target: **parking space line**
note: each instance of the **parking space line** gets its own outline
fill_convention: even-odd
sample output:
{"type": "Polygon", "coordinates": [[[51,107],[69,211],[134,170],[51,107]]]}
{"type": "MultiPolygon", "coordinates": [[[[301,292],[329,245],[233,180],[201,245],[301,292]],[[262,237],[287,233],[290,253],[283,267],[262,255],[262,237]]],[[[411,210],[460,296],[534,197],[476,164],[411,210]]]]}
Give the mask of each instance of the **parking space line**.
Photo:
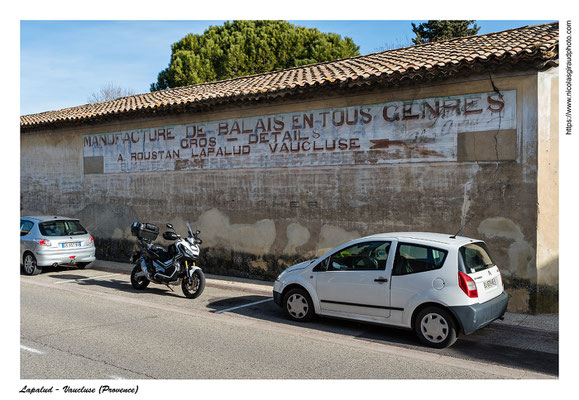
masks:
{"type": "Polygon", "coordinates": [[[23,350],[33,353],[41,355],[44,355],[45,353],[39,350],[22,345],[20,345],[20,348],[23,350]]]}
{"type": "Polygon", "coordinates": [[[73,282],[85,280],[88,280],[102,278],[115,276],[120,274],[115,273],[117,274],[100,275],[102,276],[89,277],[76,279],[67,280],[58,282],[55,282],[55,284],[59,284],[73,282]]]}
{"type": "Polygon", "coordinates": [[[246,307],[271,301],[273,301],[272,297],[268,299],[262,300],[255,302],[243,305],[230,308],[222,310],[216,311],[213,313],[218,314],[234,310],[246,307]]]}

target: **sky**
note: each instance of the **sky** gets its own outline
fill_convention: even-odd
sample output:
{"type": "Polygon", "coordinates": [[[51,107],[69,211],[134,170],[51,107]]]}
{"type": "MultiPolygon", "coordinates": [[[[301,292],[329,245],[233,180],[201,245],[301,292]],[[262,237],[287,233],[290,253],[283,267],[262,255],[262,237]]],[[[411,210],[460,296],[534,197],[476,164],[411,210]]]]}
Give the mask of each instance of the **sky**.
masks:
{"type": "MultiPolygon", "coordinates": [[[[45,20],[22,19],[20,25],[20,115],[38,113],[86,104],[91,94],[110,84],[139,93],[149,92],[151,83],[156,82],[158,73],[169,65],[171,52],[171,45],[189,33],[202,34],[209,26],[222,24],[225,20],[192,20],[188,21],[166,20],[45,20]]],[[[350,37],[360,46],[360,54],[367,54],[387,49],[411,45],[412,33],[411,22],[417,24],[425,20],[354,20],[287,20],[293,24],[317,29],[326,33],[331,32],[350,37]]],[[[502,20],[498,21],[476,20],[481,34],[548,22],[553,20],[502,20]]]]}

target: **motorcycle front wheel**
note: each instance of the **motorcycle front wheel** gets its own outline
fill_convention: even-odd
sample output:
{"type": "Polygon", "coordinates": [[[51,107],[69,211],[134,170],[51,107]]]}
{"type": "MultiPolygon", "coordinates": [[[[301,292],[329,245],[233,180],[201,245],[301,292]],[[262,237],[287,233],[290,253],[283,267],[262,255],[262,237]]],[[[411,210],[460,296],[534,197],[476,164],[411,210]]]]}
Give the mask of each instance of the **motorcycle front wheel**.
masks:
{"type": "Polygon", "coordinates": [[[183,278],[182,283],[182,288],[184,295],[188,298],[192,299],[196,298],[201,295],[204,289],[205,285],[205,278],[204,273],[200,270],[195,270],[190,278],[183,278]]]}
{"type": "Polygon", "coordinates": [[[136,264],[131,273],[131,283],[133,287],[134,288],[138,290],[142,290],[146,288],[149,284],[150,282],[145,275],[142,270],[140,264],[136,264]]]}

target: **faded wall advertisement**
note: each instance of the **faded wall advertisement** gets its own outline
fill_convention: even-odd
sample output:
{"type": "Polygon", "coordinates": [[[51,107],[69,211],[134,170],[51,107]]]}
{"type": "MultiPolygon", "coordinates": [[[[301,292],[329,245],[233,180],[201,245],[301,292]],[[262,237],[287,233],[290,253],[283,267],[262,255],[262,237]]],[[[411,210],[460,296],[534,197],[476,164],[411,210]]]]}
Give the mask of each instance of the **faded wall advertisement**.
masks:
{"type": "Polygon", "coordinates": [[[516,129],[516,90],[498,93],[494,92],[356,106],[232,119],[83,136],[83,148],[85,160],[99,160],[104,173],[136,172],[173,170],[281,167],[440,161],[451,162],[457,160],[457,136],[459,132],[476,132],[509,129],[516,129]]]}

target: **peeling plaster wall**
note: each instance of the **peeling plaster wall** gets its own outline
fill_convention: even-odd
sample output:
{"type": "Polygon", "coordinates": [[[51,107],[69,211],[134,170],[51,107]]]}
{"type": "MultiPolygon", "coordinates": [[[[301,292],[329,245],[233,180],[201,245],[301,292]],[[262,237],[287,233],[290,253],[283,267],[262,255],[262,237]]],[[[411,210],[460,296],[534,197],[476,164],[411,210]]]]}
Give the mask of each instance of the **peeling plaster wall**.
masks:
{"type": "Polygon", "coordinates": [[[525,277],[531,280],[535,280],[537,272],[535,266],[535,250],[530,243],[526,241],[520,226],[508,218],[500,217],[486,219],[479,224],[478,229],[479,235],[488,239],[503,239],[510,242],[507,252],[509,262],[503,267],[502,273],[509,277],[525,277]]]}
{"type": "MultiPolygon", "coordinates": [[[[508,159],[481,161],[476,152],[468,154],[467,162],[424,162],[359,165],[200,170],[135,173],[85,174],[83,168],[82,135],[211,120],[222,120],[236,116],[249,116],[444,96],[493,91],[487,75],[428,86],[375,91],[354,96],[317,99],[226,110],[212,114],[184,115],[126,122],[120,121],[83,128],[21,134],[21,215],[54,214],[78,216],[97,239],[101,257],[126,261],[135,241],[130,235],[130,224],[136,220],[159,224],[172,223],[180,233],[185,231],[185,221],[191,221],[194,229],[202,230],[204,263],[209,272],[266,279],[271,279],[292,263],[320,255],[338,244],[365,235],[391,231],[430,231],[454,234],[463,226],[462,235],[485,239],[506,280],[522,280],[536,285],[538,277],[543,284],[556,285],[558,273],[549,263],[540,264],[558,250],[552,241],[538,247],[538,239],[544,236],[541,218],[551,218],[553,214],[537,212],[537,159],[543,148],[538,143],[538,93],[537,74],[492,76],[494,83],[500,90],[516,90],[516,147],[508,159]]],[[[492,132],[477,143],[494,145],[492,132]]],[[[551,161],[556,160],[555,143],[550,141],[551,161]]],[[[487,158],[498,150],[481,149],[487,158]]],[[[553,197],[538,196],[549,201],[553,207],[553,197]]],[[[514,303],[525,303],[518,297],[514,303]]],[[[550,114],[541,117],[547,122],[550,114]]]]}

